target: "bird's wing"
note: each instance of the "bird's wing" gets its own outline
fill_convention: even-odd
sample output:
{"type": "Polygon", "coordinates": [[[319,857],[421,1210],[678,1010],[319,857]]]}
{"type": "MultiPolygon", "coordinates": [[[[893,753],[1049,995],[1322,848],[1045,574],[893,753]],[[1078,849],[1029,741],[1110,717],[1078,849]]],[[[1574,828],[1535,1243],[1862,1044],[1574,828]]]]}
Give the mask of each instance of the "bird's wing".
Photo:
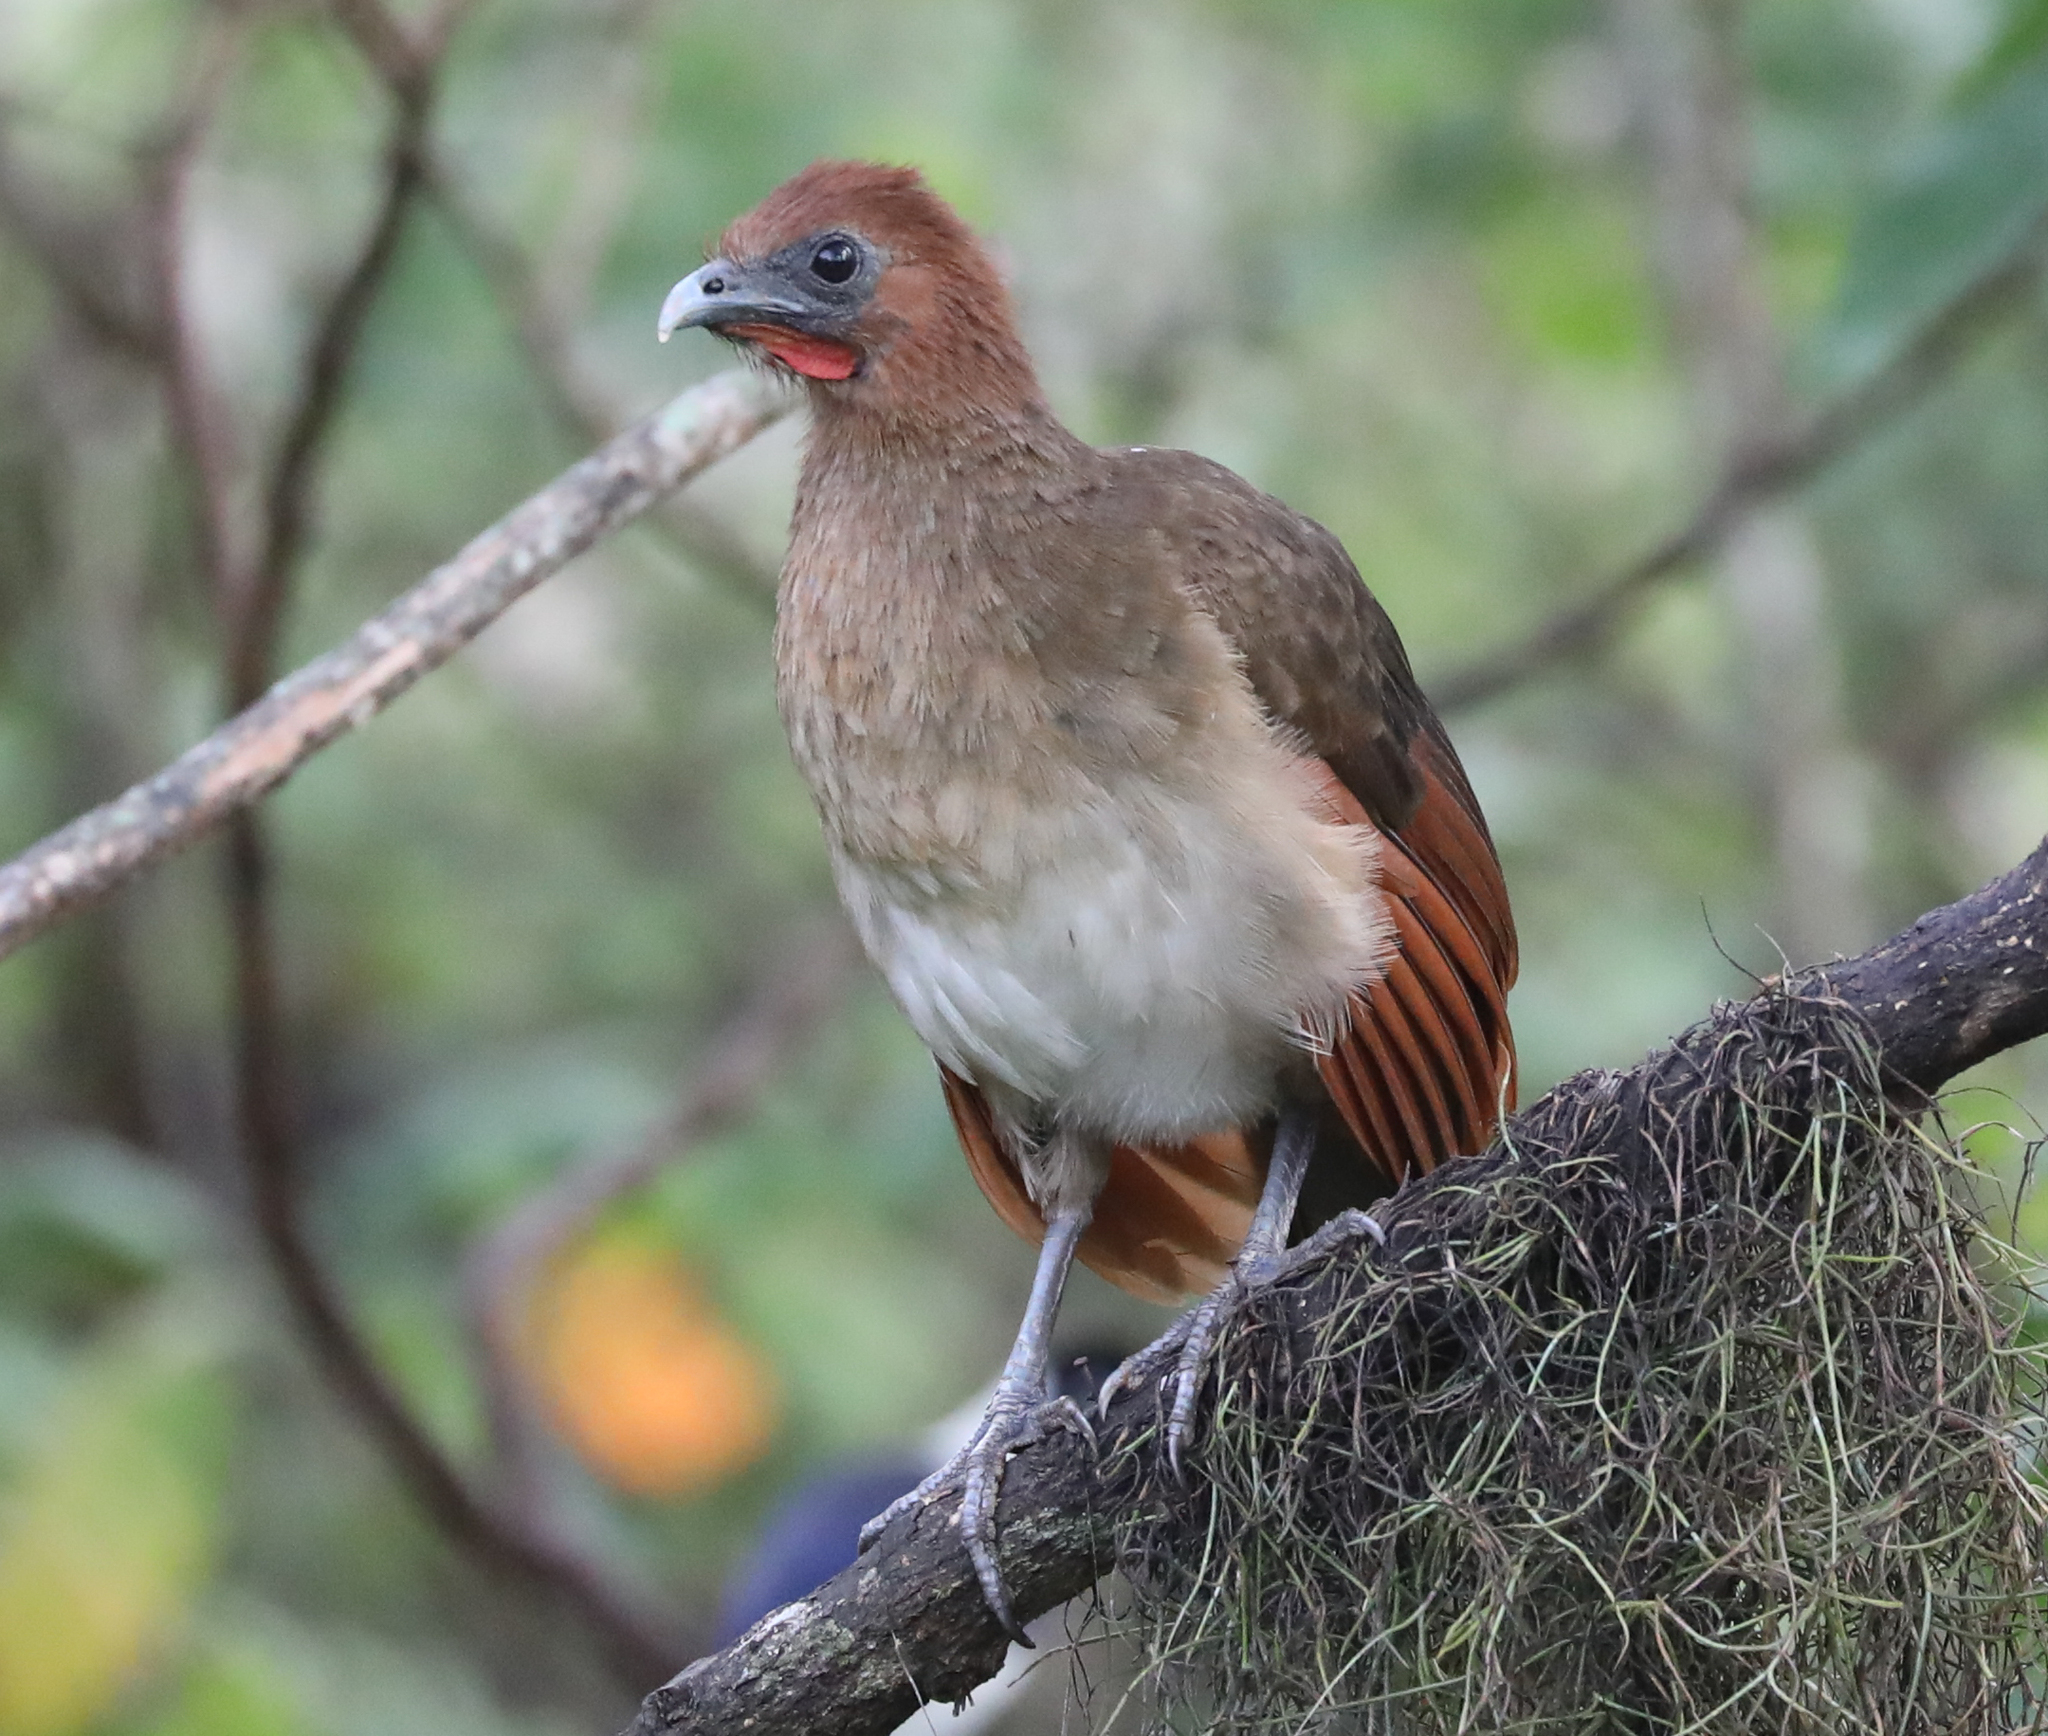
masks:
{"type": "MultiPolygon", "coordinates": [[[[1504,1001],[1517,969],[1515,929],[1493,843],[1455,752],[1415,682],[1396,632],[1334,537],[1220,467],[1186,453],[1146,449],[1113,455],[1118,517],[1164,530],[1153,546],[1173,562],[1177,581],[1236,644],[1256,694],[1320,767],[1331,818],[1374,830],[1399,945],[1383,979],[1355,1000],[1350,1026],[1316,1065],[1357,1150],[1329,1198],[1368,1200],[1454,1154],[1480,1150],[1513,1094],[1514,1052],[1504,1001]]],[[[1270,1129],[1236,1129],[1168,1147],[1118,1146],[1078,1258],[1121,1289],[1163,1302],[1214,1287],[1243,1242],[1269,1159],[1270,1129]]],[[[975,1179],[1004,1221],[1031,1242],[1046,1228],[975,1084],[944,1072],[947,1101],[975,1179]]],[[[1324,1146],[1316,1170],[1343,1158],[1324,1146]]]]}
{"type": "Polygon", "coordinates": [[[1333,816],[1371,827],[1382,839],[1383,880],[1400,943],[1383,980],[1356,1001],[1350,1029],[1318,1063],[1325,1085],[1367,1157],[1393,1184],[1456,1153],[1480,1149],[1512,1094],[1514,1058],[1504,999],[1518,969],[1515,929],[1494,846],[1457,755],[1415,681],[1397,633],[1334,536],[1219,466],[1188,453],[1146,450],[1119,456],[1122,479],[1149,492],[1151,521],[1166,527],[1177,580],[1236,645],[1258,698],[1325,768],[1333,816]]]}
{"type": "MultiPolygon", "coordinates": [[[[1423,796],[1406,828],[1382,835],[1382,881],[1399,942],[1381,979],[1354,1000],[1349,1028],[1316,1063],[1323,1082],[1361,1148],[1385,1179],[1397,1185],[1415,1170],[1426,1172],[1448,1157],[1483,1149],[1500,1114],[1513,1105],[1514,1050],[1504,1002],[1513,967],[1513,933],[1490,844],[1475,811],[1458,800],[1456,781],[1437,770],[1432,743],[1422,738],[1423,796]],[[1492,872],[1467,878],[1460,865],[1481,862],[1492,872]]],[[[1351,792],[1330,773],[1329,797],[1337,814],[1358,824],[1373,824],[1351,792]]]]}
{"type": "MultiPolygon", "coordinates": [[[[1484,1146],[1498,1113],[1512,1105],[1514,1056],[1503,997],[1513,970],[1513,931],[1491,846],[1456,765],[1426,740],[1419,750],[1421,797],[1402,832],[1382,835],[1382,880],[1400,941],[1383,979],[1355,1002],[1349,1029],[1316,1063],[1327,1090],[1369,1171],[1332,1179],[1329,1169],[1344,1158],[1325,1141],[1316,1166],[1335,1205],[1369,1201],[1417,1170],[1484,1146]]],[[[1176,1146],[1118,1146],[1077,1257],[1106,1280],[1147,1300],[1168,1302],[1215,1287],[1242,1244],[1260,1193],[1270,1148],[1270,1127],[1215,1132],[1176,1146]]],[[[1004,1222],[1031,1243],[1042,1241],[1046,1226],[999,1134],[981,1089],[941,1066],[946,1099],[973,1177],[1004,1222]]],[[[1325,795],[1334,818],[1372,826],[1360,802],[1333,772],[1325,772],[1325,795]]]]}

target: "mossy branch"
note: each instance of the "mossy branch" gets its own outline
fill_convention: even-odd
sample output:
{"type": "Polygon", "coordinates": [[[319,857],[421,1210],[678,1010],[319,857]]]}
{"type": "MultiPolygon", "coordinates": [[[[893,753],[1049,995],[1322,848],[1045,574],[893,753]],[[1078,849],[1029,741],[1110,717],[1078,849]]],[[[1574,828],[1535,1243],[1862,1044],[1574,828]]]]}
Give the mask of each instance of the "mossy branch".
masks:
{"type": "MultiPolygon", "coordinates": [[[[697,1662],[647,1698],[631,1736],[746,1729],[753,1736],[826,1729],[850,1736],[890,1730],[924,1703],[956,1700],[996,1673],[1007,1650],[957,1538],[954,1500],[944,1497],[895,1523],[865,1556],[810,1597],[773,1613],[725,1651],[697,1662]]],[[[1963,1069],[2048,1030],[2048,838],[2012,872],[1857,958],[1806,971],[1766,992],[1776,1003],[1807,1003],[1860,1032],[1881,1065],[1885,1092],[1909,1110],[1963,1069]]],[[[1132,1381],[1103,1422],[1099,1462],[1066,1431],[1054,1430],[1010,1460],[1000,1510],[1003,1567],[1019,1612],[1028,1620],[1083,1592],[1114,1563],[1120,1521],[1157,1485],[1153,1449],[1159,1415],[1155,1379],[1132,1381]]],[[[1710,1019],[1629,1073],[1581,1077],[1519,1114],[1491,1152],[1449,1165],[1381,1210],[1396,1252],[1427,1225],[1455,1213],[1470,1218],[1475,1189],[1492,1190],[1504,1176],[1575,1163],[1581,1157],[1554,1139],[1569,1096],[1650,1100],[1673,1067],[1712,1051],[1735,1011],[1710,1019]]],[[[1317,1327],[1315,1296],[1329,1306],[1344,1290],[1330,1275],[1372,1259],[1364,1231],[1341,1218],[1291,1254],[1273,1289],[1288,1291],[1286,1338],[1303,1342],[1317,1327]]],[[[1177,1330],[1143,1353],[1150,1372],[1172,1367],[1177,1330]]],[[[1279,1317],[1280,1298],[1253,1301],[1267,1320],[1279,1317]]]]}

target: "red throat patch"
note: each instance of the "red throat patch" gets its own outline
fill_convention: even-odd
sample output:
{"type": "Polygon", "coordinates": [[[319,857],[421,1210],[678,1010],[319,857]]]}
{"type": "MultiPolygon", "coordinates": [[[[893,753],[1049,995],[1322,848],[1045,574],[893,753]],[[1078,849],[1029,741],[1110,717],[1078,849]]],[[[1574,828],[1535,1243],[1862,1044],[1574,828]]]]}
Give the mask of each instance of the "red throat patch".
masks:
{"type": "Polygon", "coordinates": [[[756,323],[737,323],[724,327],[725,331],[758,344],[786,366],[808,377],[832,380],[844,380],[852,375],[858,363],[859,355],[851,346],[831,340],[812,336],[783,327],[756,323]]]}

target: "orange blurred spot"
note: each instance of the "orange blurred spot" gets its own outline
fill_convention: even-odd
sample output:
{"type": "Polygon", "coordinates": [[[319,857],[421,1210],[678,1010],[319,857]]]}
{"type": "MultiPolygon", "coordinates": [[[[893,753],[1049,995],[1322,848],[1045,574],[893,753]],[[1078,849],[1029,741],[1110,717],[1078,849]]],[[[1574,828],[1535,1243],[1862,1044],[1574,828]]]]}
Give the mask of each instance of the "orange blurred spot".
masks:
{"type": "Polygon", "coordinates": [[[771,1375],[758,1356],[715,1315],[671,1254],[627,1241],[588,1242],[555,1268],[535,1300],[531,1348],[533,1377],[558,1426],[593,1470],[621,1489],[640,1495],[679,1496],[704,1490],[759,1457],[770,1441],[777,1410],[771,1375]]]}

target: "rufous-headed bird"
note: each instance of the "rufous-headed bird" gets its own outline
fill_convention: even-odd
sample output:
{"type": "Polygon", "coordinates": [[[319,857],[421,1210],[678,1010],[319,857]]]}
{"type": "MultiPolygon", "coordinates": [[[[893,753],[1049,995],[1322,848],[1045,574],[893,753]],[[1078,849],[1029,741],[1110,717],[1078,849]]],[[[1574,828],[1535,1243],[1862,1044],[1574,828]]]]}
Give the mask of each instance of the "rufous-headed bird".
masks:
{"type": "Polygon", "coordinates": [[[659,332],[704,326],[803,378],[812,414],[778,600],[777,693],[794,758],[816,801],[840,897],[902,1010],[933,1053],[972,1175],[1005,1221],[1041,1248],[1025,1317],[978,1435],[964,1454],[961,1531],[993,1610],[1018,1634],[993,1549],[995,1499],[1006,1454],[1055,1419],[1046,1399],[1046,1346],[1072,1258],[1139,1296],[1164,1300],[1210,1289],[1177,1371],[1168,1434],[1177,1464],[1217,1312],[1233,1286],[1269,1273],[1295,1226],[1383,1196],[1409,1176],[1482,1145],[1512,1090],[1513,1052],[1504,999],[1516,971],[1516,937],[1493,842],[1447,735],[1417,686],[1398,636],[1334,535],[1215,463],[1181,450],[1090,447],[1048,409],[997,271],[969,229],[912,169],[820,161],[769,194],[665,300],[659,332]]]}

